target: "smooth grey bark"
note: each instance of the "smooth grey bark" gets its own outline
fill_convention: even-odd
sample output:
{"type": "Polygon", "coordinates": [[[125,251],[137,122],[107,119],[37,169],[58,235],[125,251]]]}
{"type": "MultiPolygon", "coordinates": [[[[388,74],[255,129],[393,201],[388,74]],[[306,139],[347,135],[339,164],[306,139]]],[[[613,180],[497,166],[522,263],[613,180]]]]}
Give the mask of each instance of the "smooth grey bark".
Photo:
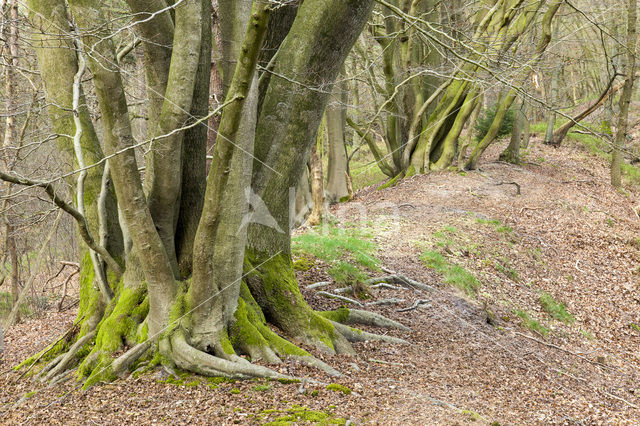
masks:
{"type": "MultiPolygon", "coordinates": [[[[193,244],[203,206],[204,195],[206,188],[207,164],[206,156],[208,140],[208,133],[207,122],[202,123],[185,131],[182,149],[182,170],[180,200],[180,204],[175,235],[176,254],[181,278],[185,278],[191,275],[193,258],[193,244]]],[[[199,61],[191,110],[191,120],[197,120],[205,117],[208,113],[209,104],[212,46],[211,4],[210,0],[202,0],[202,37],[199,61]]]]}
{"type": "Polygon", "coordinates": [[[182,185],[182,157],[184,132],[171,132],[189,122],[200,61],[203,20],[202,16],[203,0],[186,0],[175,8],[175,26],[172,55],[167,85],[157,127],[152,131],[155,139],[151,144],[148,155],[145,185],[149,207],[155,226],[162,240],[176,278],[180,277],[176,253],[175,234],[178,218],[182,185]]]}
{"type": "Polygon", "coordinates": [[[628,120],[630,105],[632,98],[635,80],[637,33],[637,0],[628,0],[627,17],[627,35],[625,49],[626,49],[625,80],[619,102],[619,111],[616,136],[614,142],[611,167],[611,185],[617,188],[621,187],[622,183],[622,173],[621,169],[622,157],[621,151],[625,144],[629,125],[628,120]]]}
{"type": "MultiPolygon", "coordinates": [[[[85,46],[91,46],[95,54],[89,56],[88,64],[93,76],[94,85],[101,110],[103,131],[106,153],[123,152],[110,160],[114,185],[120,207],[134,245],[134,251],[141,254],[138,258],[149,292],[149,334],[153,335],[164,329],[168,323],[169,315],[177,290],[173,269],[148,207],[134,153],[132,149],[133,139],[124,88],[120,73],[112,67],[116,63],[116,55],[112,38],[108,37],[108,26],[99,26],[100,30],[95,30],[97,24],[106,22],[98,0],[71,0],[70,4],[73,15],[79,27],[85,35],[83,39],[85,46]]],[[[128,267],[125,276],[125,280],[131,271],[128,267]]]]}
{"type": "Polygon", "coordinates": [[[290,206],[290,194],[300,180],[309,157],[312,144],[316,142],[317,132],[335,80],[347,55],[362,30],[373,7],[373,1],[355,0],[306,0],[302,4],[290,32],[281,46],[260,113],[256,134],[256,149],[252,184],[254,192],[260,196],[278,226],[250,225],[248,232],[248,240],[245,255],[249,264],[255,269],[247,284],[267,319],[297,341],[313,345],[329,352],[355,353],[349,342],[326,321],[313,312],[300,293],[293,271],[291,260],[291,225],[293,212],[290,206]],[[296,82],[296,90],[291,90],[291,80],[296,82]]]}
{"type": "Polygon", "coordinates": [[[296,227],[302,224],[311,211],[313,204],[310,182],[309,169],[305,164],[302,175],[295,191],[295,198],[293,210],[293,214],[292,227],[296,227]]]}
{"type": "Polygon", "coordinates": [[[348,157],[346,147],[345,126],[346,128],[346,104],[348,100],[348,90],[344,83],[335,85],[332,98],[326,109],[325,116],[328,144],[328,159],[326,193],[328,203],[331,204],[346,201],[350,196],[347,183],[348,173],[348,157]]]}
{"type": "Polygon", "coordinates": [[[282,45],[262,108],[256,132],[256,149],[252,185],[254,190],[265,202],[269,210],[283,232],[257,225],[249,227],[249,247],[254,251],[273,254],[281,250],[288,254],[290,245],[290,224],[289,189],[297,186],[309,157],[311,146],[315,141],[318,128],[334,82],[347,54],[360,33],[373,6],[372,1],[340,0],[321,1],[317,0],[307,0],[300,7],[299,18],[295,21],[289,34],[282,45]],[[290,80],[297,81],[298,90],[291,91],[290,80]],[[264,164],[272,165],[268,169],[264,164]]]}
{"type": "MultiPolygon", "coordinates": [[[[35,30],[32,35],[34,47],[42,79],[44,83],[49,116],[54,131],[57,135],[74,135],[73,106],[73,80],[78,68],[77,60],[72,41],[64,30],[68,26],[69,18],[64,0],[28,0],[29,18],[35,30]]],[[[92,235],[99,235],[99,225],[97,203],[101,189],[104,166],[101,164],[88,170],[85,182],[85,191],[86,219],[92,235]]],[[[95,164],[102,160],[104,155],[88,110],[85,96],[81,93],[79,103],[81,105],[79,113],[83,131],[81,140],[82,150],[87,164],[95,164]]],[[[106,195],[104,206],[106,211],[108,236],[105,247],[114,258],[122,260],[124,256],[124,244],[117,211],[115,192],[110,188],[106,195]]],[[[65,136],[58,136],[57,146],[64,157],[76,167],[78,166],[74,152],[72,139],[65,136]]],[[[68,183],[74,188],[76,183],[72,180],[68,183]]]]}

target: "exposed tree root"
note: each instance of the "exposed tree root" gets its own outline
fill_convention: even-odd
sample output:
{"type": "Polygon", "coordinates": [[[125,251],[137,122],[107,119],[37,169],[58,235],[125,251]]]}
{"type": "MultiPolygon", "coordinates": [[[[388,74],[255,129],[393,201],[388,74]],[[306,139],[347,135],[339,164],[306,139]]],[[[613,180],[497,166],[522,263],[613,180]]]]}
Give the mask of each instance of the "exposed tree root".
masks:
{"type": "Polygon", "coordinates": [[[387,343],[402,344],[409,344],[409,342],[403,339],[398,338],[391,336],[381,335],[365,332],[334,321],[330,321],[335,327],[337,331],[341,334],[350,342],[378,341],[382,341],[387,343]]]}
{"type": "Polygon", "coordinates": [[[388,283],[400,285],[411,288],[427,291],[432,291],[435,289],[433,287],[419,282],[405,276],[401,274],[393,274],[389,275],[371,279],[366,282],[366,284],[370,285],[382,283],[388,283]]]}
{"type": "Polygon", "coordinates": [[[344,324],[351,325],[366,325],[378,327],[399,329],[405,331],[411,331],[410,328],[402,324],[377,313],[362,310],[350,309],[349,314],[344,324]]]}
{"type": "Polygon", "coordinates": [[[149,340],[138,344],[133,347],[127,351],[113,362],[111,366],[113,372],[116,376],[120,376],[125,373],[129,371],[132,366],[152,345],[154,343],[153,340],[149,340]]]}
{"type": "Polygon", "coordinates": [[[50,381],[70,368],[75,366],[79,360],[77,355],[84,346],[93,340],[96,335],[96,331],[95,330],[78,339],[50,370],[46,375],[42,377],[42,381],[50,381]]]}
{"type": "Polygon", "coordinates": [[[234,362],[211,355],[201,351],[188,344],[184,334],[181,330],[176,330],[171,337],[172,357],[178,367],[188,371],[210,376],[219,376],[237,378],[249,378],[253,377],[274,378],[288,378],[288,376],[283,375],[267,368],[253,364],[239,357],[234,362]]]}
{"type": "Polygon", "coordinates": [[[431,302],[431,300],[421,299],[419,299],[414,302],[414,304],[408,307],[399,309],[398,308],[397,312],[405,312],[410,311],[416,309],[420,306],[428,304],[432,303],[431,302]]]}
{"type": "MultiPolygon", "coordinates": [[[[236,378],[289,378],[271,369],[254,363],[259,360],[271,364],[277,364],[287,357],[318,369],[332,376],[341,376],[340,372],[303,349],[297,343],[313,346],[329,354],[356,354],[351,342],[378,341],[396,344],[408,344],[405,339],[365,332],[348,326],[356,324],[410,331],[404,325],[373,312],[342,308],[336,311],[316,312],[308,306],[300,294],[296,281],[292,279],[290,293],[258,291],[242,282],[235,314],[221,335],[219,341],[204,351],[190,343],[189,328],[190,321],[187,306],[176,300],[179,319],[174,328],[168,330],[157,338],[147,337],[146,318],[149,313],[148,300],[144,286],[121,286],[112,305],[106,309],[100,304],[94,305],[93,310],[83,311],[82,315],[92,318],[101,312],[104,316],[100,322],[86,320],[80,325],[77,340],[69,346],[70,340],[56,348],[57,352],[67,348],[63,354],[52,352],[49,356],[59,355],[43,367],[37,375],[41,380],[56,383],[68,379],[78,364],[77,377],[85,379],[84,387],[116,379],[136,369],[141,370],[160,364],[169,369],[177,368],[203,375],[236,378]],[[288,337],[282,337],[268,324],[273,324],[288,337]],[[114,359],[112,355],[124,349],[125,353],[114,359]],[[238,355],[247,355],[251,361],[238,355]]],[[[392,282],[411,288],[431,288],[396,274],[376,279],[376,283],[392,282]]]]}
{"type": "Polygon", "coordinates": [[[353,299],[343,296],[324,291],[320,291],[315,294],[320,295],[321,295],[328,298],[331,298],[339,300],[356,305],[361,307],[365,306],[363,304],[353,299]]]}

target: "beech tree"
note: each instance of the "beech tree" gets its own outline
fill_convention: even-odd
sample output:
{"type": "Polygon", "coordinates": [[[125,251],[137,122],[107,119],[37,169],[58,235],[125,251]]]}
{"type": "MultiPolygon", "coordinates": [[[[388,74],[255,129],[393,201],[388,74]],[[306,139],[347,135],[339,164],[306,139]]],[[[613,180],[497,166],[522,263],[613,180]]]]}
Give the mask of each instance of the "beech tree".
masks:
{"type": "Polygon", "coordinates": [[[276,364],[284,357],[294,357],[333,374],[339,373],[297,345],[306,344],[329,353],[354,353],[350,342],[373,339],[401,343],[401,339],[357,331],[342,323],[379,323],[380,317],[342,309],[335,312],[316,312],[303,300],[292,268],[290,236],[290,189],[297,186],[306,164],[335,79],[372,10],[374,0],[307,0],[303,2],[267,0],[219,0],[217,13],[220,28],[223,99],[219,111],[208,111],[211,53],[211,4],[209,0],[127,0],[132,22],[117,29],[107,17],[104,2],[88,0],[26,0],[40,70],[45,86],[49,111],[60,153],[75,159],[76,174],[70,180],[78,195],[74,203],[56,191],[56,180],[34,181],[2,171],[0,177],[15,184],[42,187],[56,204],[75,218],[82,243],[80,307],[74,329],[53,346],[24,363],[45,362],[39,375],[54,382],[75,366],[88,385],[124,374],[141,359],[207,375],[278,377],[274,370],[251,363],[239,355],[276,364]],[[147,140],[134,140],[123,70],[119,63],[139,41],[143,50],[147,92],[147,140]],[[207,121],[217,112],[220,116],[211,166],[206,174],[207,121]],[[98,100],[100,129],[95,129],[83,94],[89,87],[98,100]],[[114,40],[126,31],[133,30],[138,38],[119,51],[114,40]],[[146,147],[144,175],[133,150],[139,146],[146,147]],[[274,332],[266,323],[276,326],[281,333],[274,332]]]}

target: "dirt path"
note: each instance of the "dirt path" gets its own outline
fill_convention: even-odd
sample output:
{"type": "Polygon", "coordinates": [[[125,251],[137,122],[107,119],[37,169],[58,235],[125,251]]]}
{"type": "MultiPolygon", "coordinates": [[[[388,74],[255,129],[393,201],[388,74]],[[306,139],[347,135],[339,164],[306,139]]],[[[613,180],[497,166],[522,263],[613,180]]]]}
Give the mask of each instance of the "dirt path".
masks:
{"type": "MultiPolygon", "coordinates": [[[[640,334],[640,299],[638,267],[640,258],[640,220],[634,210],[640,201],[637,189],[625,194],[610,190],[606,165],[570,144],[558,150],[534,146],[524,167],[485,162],[481,171],[464,175],[446,172],[406,179],[397,187],[380,191],[362,190],[353,201],[336,212],[343,221],[364,223],[376,231],[376,239],[385,266],[436,287],[434,292],[419,293],[411,290],[382,290],[374,293],[374,299],[403,298],[407,306],[417,299],[430,299],[431,303],[409,312],[397,313],[398,305],[374,309],[413,328],[410,333],[391,332],[412,342],[408,347],[367,342],[357,345],[358,357],[341,356],[324,359],[346,374],[336,381],[354,391],[349,395],[325,389],[332,379],[294,363],[286,363],[280,368],[286,373],[315,378],[320,383],[293,384],[259,381],[212,383],[190,379],[176,385],[162,384],[158,375],[142,376],[78,392],[71,381],[50,389],[25,379],[14,384],[17,374],[5,371],[0,378],[0,423],[75,423],[110,424],[120,422],[155,423],[258,424],[289,416],[290,420],[303,418],[297,406],[317,411],[315,420],[350,419],[356,424],[467,424],[472,422],[510,424],[637,424],[640,420],[640,361],[637,350],[640,334]],[[426,251],[440,253],[447,262],[460,266],[477,277],[481,283],[475,298],[446,283],[442,274],[426,267],[419,257],[426,251]],[[563,303],[575,320],[567,324],[552,317],[539,303],[542,292],[563,303]],[[518,313],[529,316],[529,328],[518,313]],[[530,326],[535,320],[542,328],[530,326]]],[[[27,322],[7,332],[7,351],[0,367],[2,372],[64,331],[74,318],[72,313],[27,322]]],[[[337,308],[341,303],[321,298],[307,289],[304,296],[317,308],[337,308]]],[[[305,284],[321,277],[322,270],[299,275],[305,284]]],[[[484,157],[497,158],[498,147],[484,157]]]]}

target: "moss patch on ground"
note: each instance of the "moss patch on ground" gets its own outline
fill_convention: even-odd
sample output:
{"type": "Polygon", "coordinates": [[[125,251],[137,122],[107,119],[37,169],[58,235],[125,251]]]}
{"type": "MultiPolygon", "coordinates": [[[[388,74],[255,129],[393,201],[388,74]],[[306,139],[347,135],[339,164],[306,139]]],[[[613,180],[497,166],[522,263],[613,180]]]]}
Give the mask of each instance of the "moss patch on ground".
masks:
{"type": "Polygon", "coordinates": [[[283,426],[295,424],[305,424],[328,425],[342,425],[346,424],[347,419],[335,417],[332,413],[323,411],[317,411],[304,407],[294,405],[290,408],[286,410],[265,410],[258,414],[258,418],[264,419],[266,417],[275,414],[283,414],[283,415],[271,421],[263,424],[266,426],[283,426]]]}

